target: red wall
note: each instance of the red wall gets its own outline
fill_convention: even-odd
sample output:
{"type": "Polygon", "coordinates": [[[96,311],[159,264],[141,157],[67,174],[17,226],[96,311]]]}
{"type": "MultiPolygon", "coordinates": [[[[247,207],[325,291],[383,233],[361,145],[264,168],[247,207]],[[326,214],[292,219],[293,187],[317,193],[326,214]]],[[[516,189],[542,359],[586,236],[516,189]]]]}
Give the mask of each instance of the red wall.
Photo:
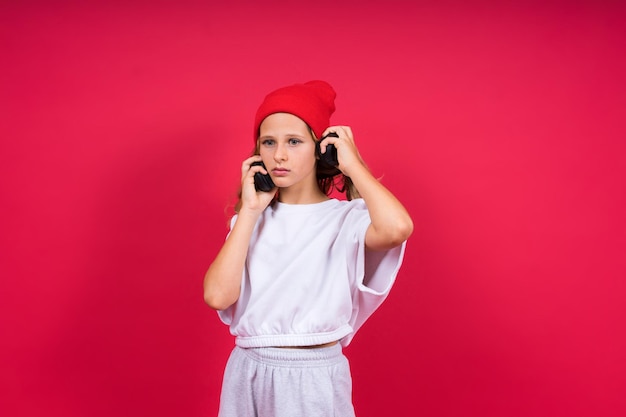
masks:
{"type": "Polygon", "coordinates": [[[421,3],[389,0],[383,3],[317,1],[307,6],[265,5],[261,2],[143,2],[130,6],[121,2],[0,5],[1,72],[0,225],[0,414],[4,416],[216,416],[222,370],[233,343],[228,331],[202,300],[201,277],[224,238],[242,160],[250,151],[252,115],[265,93],[278,86],[318,78],[329,80],[338,91],[336,123],[352,125],[362,154],[376,175],[405,203],[417,224],[398,281],[387,302],[346,349],[353,367],[355,403],[359,416],[404,415],[443,416],[619,416],[626,414],[625,298],[626,257],[625,182],[626,120],[626,11],[617,3],[586,1],[514,6],[444,2],[421,3]]]}

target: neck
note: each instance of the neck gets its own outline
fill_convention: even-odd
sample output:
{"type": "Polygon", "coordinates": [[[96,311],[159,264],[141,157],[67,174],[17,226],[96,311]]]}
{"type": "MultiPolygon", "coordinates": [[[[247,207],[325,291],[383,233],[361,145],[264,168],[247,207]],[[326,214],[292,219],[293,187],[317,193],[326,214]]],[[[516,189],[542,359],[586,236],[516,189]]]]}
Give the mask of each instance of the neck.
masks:
{"type": "Polygon", "coordinates": [[[297,189],[293,187],[281,188],[279,192],[278,201],[287,204],[312,204],[322,202],[328,200],[328,196],[321,192],[316,184],[314,189],[297,189]]]}

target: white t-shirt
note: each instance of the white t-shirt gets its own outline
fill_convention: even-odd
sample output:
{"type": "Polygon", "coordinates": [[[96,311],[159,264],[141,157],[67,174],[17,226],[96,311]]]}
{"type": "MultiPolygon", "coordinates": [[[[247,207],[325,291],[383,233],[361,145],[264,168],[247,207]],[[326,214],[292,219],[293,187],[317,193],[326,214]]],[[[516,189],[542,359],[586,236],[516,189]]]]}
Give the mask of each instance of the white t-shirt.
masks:
{"type": "MultiPolygon", "coordinates": [[[[225,310],[218,312],[220,318],[230,329],[239,347],[305,346],[321,344],[339,340],[343,346],[347,346],[356,332],[365,321],[380,305],[388,295],[402,262],[406,242],[400,246],[384,252],[365,251],[365,234],[371,220],[363,199],[344,201],[331,199],[317,204],[291,205],[277,202],[266,209],[258,220],[252,235],[242,279],[240,296],[237,302],[225,310]]],[[[231,229],[236,221],[236,215],[231,222],[231,229]]]]}

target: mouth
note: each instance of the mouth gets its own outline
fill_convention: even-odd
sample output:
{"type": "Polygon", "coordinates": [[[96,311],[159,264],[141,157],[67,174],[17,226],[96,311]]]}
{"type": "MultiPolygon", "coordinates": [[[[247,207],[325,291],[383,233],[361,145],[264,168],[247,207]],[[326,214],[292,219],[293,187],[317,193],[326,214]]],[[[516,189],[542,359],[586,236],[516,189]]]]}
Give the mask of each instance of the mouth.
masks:
{"type": "Polygon", "coordinates": [[[289,170],[284,168],[276,168],[272,169],[272,174],[278,177],[287,175],[289,172],[289,170]]]}

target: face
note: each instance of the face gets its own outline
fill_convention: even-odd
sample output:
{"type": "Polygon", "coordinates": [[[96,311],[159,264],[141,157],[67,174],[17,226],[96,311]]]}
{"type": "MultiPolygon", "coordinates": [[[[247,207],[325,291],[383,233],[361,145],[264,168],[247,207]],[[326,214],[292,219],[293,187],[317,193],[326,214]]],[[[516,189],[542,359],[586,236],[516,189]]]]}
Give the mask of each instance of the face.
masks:
{"type": "Polygon", "coordinates": [[[306,189],[308,186],[317,188],[316,175],[316,166],[315,143],[308,126],[303,120],[291,114],[285,113],[275,113],[264,119],[260,126],[259,145],[259,151],[267,170],[278,188],[306,189]]]}

